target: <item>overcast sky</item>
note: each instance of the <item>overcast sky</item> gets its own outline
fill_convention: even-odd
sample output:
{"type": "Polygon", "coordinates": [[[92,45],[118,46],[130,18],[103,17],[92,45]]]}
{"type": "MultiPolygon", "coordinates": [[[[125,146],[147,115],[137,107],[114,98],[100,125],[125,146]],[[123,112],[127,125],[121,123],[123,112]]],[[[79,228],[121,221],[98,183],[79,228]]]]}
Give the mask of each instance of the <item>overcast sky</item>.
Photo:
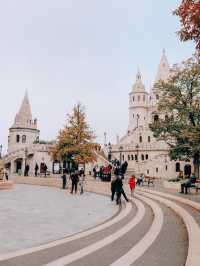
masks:
{"type": "Polygon", "coordinates": [[[179,22],[177,17],[172,16],[172,12],[181,1],[175,0],[166,1],[156,0],[143,0],[137,1],[127,0],[0,0],[0,100],[0,141],[6,149],[7,143],[8,128],[12,125],[15,115],[19,108],[27,87],[32,107],[33,116],[38,118],[41,132],[41,139],[54,139],[64,123],[66,116],[71,110],[74,104],[80,101],[85,105],[90,126],[94,129],[99,141],[103,141],[103,133],[108,132],[108,139],[114,141],[117,133],[121,136],[126,132],[128,124],[128,94],[135,79],[136,72],[138,65],[142,72],[145,85],[149,89],[154,79],[163,48],[165,48],[170,63],[176,63],[192,55],[194,48],[193,43],[181,43],[175,33],[179,28],[179,22]]]}

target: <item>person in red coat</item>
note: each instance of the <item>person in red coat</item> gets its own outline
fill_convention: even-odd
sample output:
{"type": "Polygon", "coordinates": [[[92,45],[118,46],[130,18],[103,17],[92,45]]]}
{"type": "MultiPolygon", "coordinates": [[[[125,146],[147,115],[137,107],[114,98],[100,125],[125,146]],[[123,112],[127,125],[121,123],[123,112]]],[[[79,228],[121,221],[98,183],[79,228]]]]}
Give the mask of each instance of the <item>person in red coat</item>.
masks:
{"type": "Polygon", "coordinates": [[[131,192],[131,197],[135,196],[134,195],[134,191],[136,184],[135,180],[135,176],[133,174],[129,179],[129,185],[131,192]]]}

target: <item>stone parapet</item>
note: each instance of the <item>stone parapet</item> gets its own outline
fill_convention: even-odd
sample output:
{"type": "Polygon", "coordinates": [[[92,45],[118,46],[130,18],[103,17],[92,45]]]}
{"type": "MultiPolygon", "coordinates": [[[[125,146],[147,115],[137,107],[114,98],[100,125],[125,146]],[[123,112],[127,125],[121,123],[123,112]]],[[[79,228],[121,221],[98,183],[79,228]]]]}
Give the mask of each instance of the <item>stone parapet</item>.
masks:
{"type": "Polygon", "coordinates": [[[9,181],[1,181],[0,184],[0,190],[9,190],[13,188],[13,182],[9,181]]]}

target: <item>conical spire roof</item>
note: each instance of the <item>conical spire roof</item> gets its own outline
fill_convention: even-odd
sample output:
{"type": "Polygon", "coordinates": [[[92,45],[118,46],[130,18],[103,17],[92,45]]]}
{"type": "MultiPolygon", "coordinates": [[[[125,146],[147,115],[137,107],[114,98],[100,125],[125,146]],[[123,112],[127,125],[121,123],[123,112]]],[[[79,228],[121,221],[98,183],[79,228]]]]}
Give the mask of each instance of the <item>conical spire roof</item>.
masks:
{"type": "Polygon", "coordinates": [[[133,86],[133,92],[145,92],[145,87],[143,83],[142,82],[142,77],[139,67],[136,75],[136,80],[133,86]]]}
{"type": "Polygon", "coordinates": [[[33,127],[32,118],[31,108],[27,91],[26,91],[20,108],[18,113],[17,114],[15,118],[15,124],[13,125],[20,127],[24,127],[31,128],[33,127]]]}
{"type": "Polygon", "coordinates": [[[166,81],[169,77],[170,73],[170,69],[167,57],[166,56],[165,50],[163,50],[162,56],[160,62],[157,73],[156,77],[155,82],[156,83],[161,80],[166,81]]]}

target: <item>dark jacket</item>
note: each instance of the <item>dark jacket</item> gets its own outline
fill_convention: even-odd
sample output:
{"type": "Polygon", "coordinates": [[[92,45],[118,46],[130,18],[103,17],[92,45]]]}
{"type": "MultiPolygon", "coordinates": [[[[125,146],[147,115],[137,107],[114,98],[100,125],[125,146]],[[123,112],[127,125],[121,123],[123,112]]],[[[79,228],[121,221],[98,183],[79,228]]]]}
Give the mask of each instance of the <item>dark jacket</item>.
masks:
{"type": "Polygon", "coordinates": [[[79,182],[79,178],[78,174],[71,174],[71,177],[72,183],[78,183],[79,182]]]}
{"type": "Polygon", "coordinates": [[[116,189],[116,180],[113,180],[111,183],[111,191],[115,191],[116,189]]]}
{"type": "Polygon", "coordinates": [[[115,182],[115,190],[117,193],[122,192],[123,188],[123,184],[122,180],[118,177],[115,182]]]}

